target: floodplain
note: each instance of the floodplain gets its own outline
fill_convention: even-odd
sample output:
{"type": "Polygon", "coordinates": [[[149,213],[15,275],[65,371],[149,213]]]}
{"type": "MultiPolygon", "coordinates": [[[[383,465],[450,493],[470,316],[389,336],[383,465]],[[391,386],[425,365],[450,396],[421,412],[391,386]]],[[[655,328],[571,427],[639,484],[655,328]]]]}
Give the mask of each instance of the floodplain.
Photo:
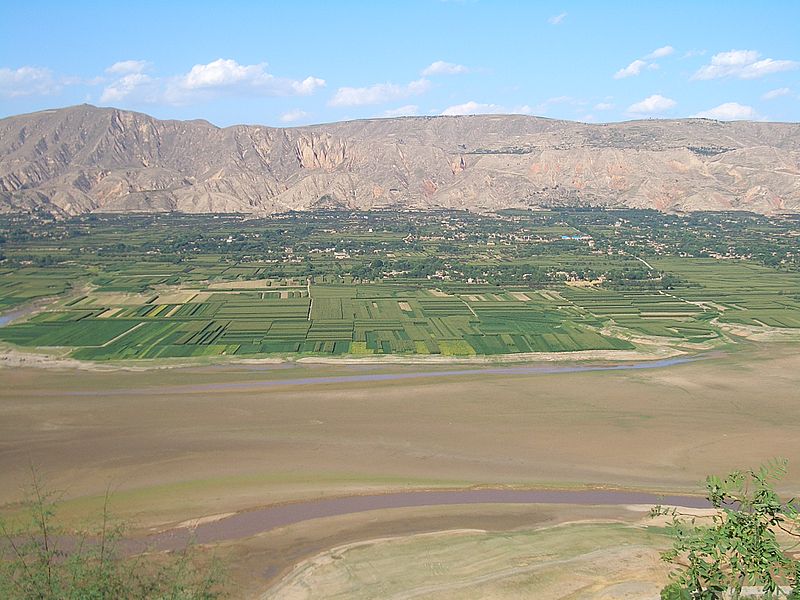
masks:
{"type": "MultiPolygon", "coordinates": [[[[132,541],[187,533],[250,511],[331,498],[396,492],[479,489],[631,490],[659,494],[699,494],[703,477],[785,456],[791,465],[782,492],[800,492],[797,406],[800,401],[800,295],[796,218],[733,214],[672,216],[646,211],[553,211],[489,215],[400,213],[287,215],[267,220],[202,216],[82,217],[64,223],[2,216],[3,254],[0,305],[8,319],[0,322],[0,514],[14,520],[32,468],[63,497],[61,517],[76,525],[98,512],[110,490],[112,514],[133,523],[132,541]]],[[[506,503],[399,507],[299,520],[270,529],[250,529],[207,545],[230,565],[234,597],[643,598],[664,584],[667,570],[656,558],[669,540],[641,506],[506,503]]]]}
{"type": "MultiPolygon", "coordinates": [[[[0,402],[0,488],[5,512],[12,512],[33,463],[54,487],[65,492],[65,517],[79,521],[101,506],[106,488],[112,490],[114,513],[137,522],[137,536],[172,528],[191,519],[213,518],[261,506],[327,497],[402,490],[489,488],[613,488],[698,493],[704,475],[782,455],[798,465],[800,360],[794,343],[748,342],[746,348],[694,362],[661,368],[507,375],[482,373],[479,364],[467,375],[377,381],[263,385],[264,381],[296,380],[343,373],[418,373],[420,365],[322,365],[316,364],[224,365],[139,371],[84,371],[24,368],[4,371],[0,402]]],[[[437,507],[380,511],[306,522],[220,545],[219,551],[234,558],[243,598],[265,591],[299,562],[338,545],[381,536],[478,527],[479,514],[491,513],[486,527],[531,528],[540,506],[503,506],[437,507]]],[[[613,509],[560,507],[547,512],[557,522],[577,511],[587,518],[613,509]]],[[[784,484],[789,492],[800,490],[800,473],[793,469],[784,484]]],[[[634,512],[619,519],[642,518],[634,512]]]]}

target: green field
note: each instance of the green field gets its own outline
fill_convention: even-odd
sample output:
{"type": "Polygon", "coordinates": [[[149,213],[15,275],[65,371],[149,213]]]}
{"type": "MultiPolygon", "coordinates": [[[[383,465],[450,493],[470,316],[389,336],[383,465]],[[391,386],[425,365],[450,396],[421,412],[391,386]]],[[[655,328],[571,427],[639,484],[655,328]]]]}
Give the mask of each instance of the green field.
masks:
{"type": "MultiPolygon", "coordinates": [[[[375,284],[347,285],[312,285],[299,290],[305,297],[268,298],[258,290],[205,293],[203,300],[195,300],[204,290],[180,287],[187,301],[164,303],[159,299],[167,294],[118,294],[97,292],[59,303],[25,322],[0,329],[0,339],[24,347],[74,347],[73,357],[83,359],[116,359],[235,355],[240,356],[270,353],[377,354],[401,353],[463,355],[633,348],[629,342],[597,333],[603,321],[575,303],[553,300],[531,290],[527,301],[517,300],[502,290],[493,289],[489,296],[447,295],[440,290],[375,284]]],[[[263,289],[276,289],[274,284],[263,289]]]]}
{"type": "MultiPolygon", "coordinates": [[[[675,251],[653,250],[640,233],[653,216],[649,211],[624,211],[626,228],[607,225],[620,216],[613,211],[483,216],[444,212],[433,226],[422,214],[329,214],[244,221],[239,217],[94,217],[54,223],[8,216],[2,227],[5,255],[0,282],[0,311],[47,299],[44,309],[26,320],[0,328],[0,340],[24,348],[66,348],[73,358],[89,360],[111,360],[307,354],[358,355],[408,354],[462,356],[597,350],[630,350],[645,342],[705,348],[731,341],[724,333],[731,326],[800,329],[800,278],[789,249],[777,267],[767,259],[684,256],[678,244],[675,251]]],[[[793,237],[795,221],[780,222],[785,237],[793,237]]],[[[734,217],[719,218],[735,232],[743,231],[734,217]]],[[[703,223],[687,230],[701,238],[703,223]]]]}

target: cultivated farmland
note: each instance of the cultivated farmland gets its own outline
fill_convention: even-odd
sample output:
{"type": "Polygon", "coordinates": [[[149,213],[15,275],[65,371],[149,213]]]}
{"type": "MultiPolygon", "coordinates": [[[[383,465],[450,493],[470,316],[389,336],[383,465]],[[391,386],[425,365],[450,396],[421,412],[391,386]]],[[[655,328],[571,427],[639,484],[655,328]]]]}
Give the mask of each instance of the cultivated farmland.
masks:
{"type": "Polygon", "coordinates": [[[800,330],[800,277],[793,245],[775,242],[778,251],[764,254],[758,241],[737,233],[752,219],[768,222],[770,242],[796,237],[797,220],[724,213],[715,220],[663,216],[646,211],[597,211],[509,212],[487,217],[446,211],[433,220],[420,213],[286,215],[266,220],[245,220],[240,217],[83,217],[64,223],[9,216],[3,224],[6,257],[0,291],[0,309],[42,304],[36,314],[0,329],[0,340],[22,348],[66,352],[80,360],[102,360],[315,355],[434,355],[458,357],[589,351],[635,350],[648,344],[701,350],[730,343],[730,327],[800,330]],[[720,225],[726,236],[726,255],[712,242],[720,225]],[[652,219],[664,220],[661,229],[653,229],[652,219]]]}

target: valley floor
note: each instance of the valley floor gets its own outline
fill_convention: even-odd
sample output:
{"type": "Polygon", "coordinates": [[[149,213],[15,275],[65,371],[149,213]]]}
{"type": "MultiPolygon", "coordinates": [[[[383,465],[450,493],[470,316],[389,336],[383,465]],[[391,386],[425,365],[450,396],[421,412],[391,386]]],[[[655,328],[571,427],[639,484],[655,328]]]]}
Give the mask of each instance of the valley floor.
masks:
{"type": "MultiPolygon", "coordinates": [[[[800,356],[794,343],[748,341],[732,353],[662,368],[612,371],[492,373],[477,365],[458,375],[342,381],[339,376],[447,370],[446,366],[371,364],[226,364],[143,371],[89,371],[16,367],[0,370],[0,501],[2,512],[13,516],[33,465],[50,488],[64,491],[63,519],[78,523],[100,507],[106,489],[112,490],[112,513],[135,523],[133,537],[171,528],[185,521],[303,499],[414,489],[464,488],[476,486],[534,488],[600,486],[672,492],[700,492],[704,476],[785,456],[790,461],[790,475],[782,484],[786,493],[800,492],[800,419],[800,356]],[[297,379],[310,379],[304,386],[280,384],[297,379]]],[[[488,597],[513,598],[529,593],[533,574],[558,573],[561,560],[589,566],[593,552],[622,552],[619,565],[645,561],[653,586],[664,578],[654,554],[665,540],[641,526],[642,513],[619,507],[516,505],[433,506],[386,510],[312,520],[217,545],[215,550],[231,565],[236,597],[257,597],[269,590],[281,590],[268,597],[303,598],[309,587],[349,597],[347,586],[367,575],[380,580],[404,580],[403,555],[415,565],[420,552],[446,552],[423,559],[431,571],[411,586],[436,598],[465,597],[441,582],[445,571],[461,573],[488,597]],[[586,530],[597,544],[574,552],[556,534],[586,530]],[[624,522],[545,530],[546,543],[531,533],[561,522],[595,520],[624,522]],[[463,558],[485,546],[497,549],[504,538],[510,544],[479,565],[463,558]],[[484,531],[422,537],[408,535],[457,529],[484,531]],[[385,537],[399,538],[388,544],[347,545],[385,537]],[[341,547],[344,559],[330,559],[332,548],[341,547]]],[[[607,584],[611,589],[626,577],[610,575],[607,584]]],[[[595,597],[647,597],[606,594],[599,587],[595,597]]]]}

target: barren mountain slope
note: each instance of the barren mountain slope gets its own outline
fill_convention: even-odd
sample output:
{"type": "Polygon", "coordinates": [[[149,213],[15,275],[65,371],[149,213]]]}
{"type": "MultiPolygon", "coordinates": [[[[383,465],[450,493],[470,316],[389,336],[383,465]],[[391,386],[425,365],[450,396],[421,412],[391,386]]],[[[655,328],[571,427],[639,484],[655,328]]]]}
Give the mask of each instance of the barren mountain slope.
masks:
{"type": "Polygon", "coordinates": [[[732,123],[701,119],[640,121],[595,125],[515,115],[398,118],[355,121],[286,129],[252,126],[218,128],[204,121],[163,121],[138,113],[85,105],[0,119],[0,210],[28,210],[40,206],[55,213],[159,211],[268,213],[329,207],[364,209],[388,207],[453,207],[480,210],[530,206],[579,205],[650,207],[662,210],[707,210],[740,209],[759,212],[800,211],[800,124],[736,122],[732,123]]]}

